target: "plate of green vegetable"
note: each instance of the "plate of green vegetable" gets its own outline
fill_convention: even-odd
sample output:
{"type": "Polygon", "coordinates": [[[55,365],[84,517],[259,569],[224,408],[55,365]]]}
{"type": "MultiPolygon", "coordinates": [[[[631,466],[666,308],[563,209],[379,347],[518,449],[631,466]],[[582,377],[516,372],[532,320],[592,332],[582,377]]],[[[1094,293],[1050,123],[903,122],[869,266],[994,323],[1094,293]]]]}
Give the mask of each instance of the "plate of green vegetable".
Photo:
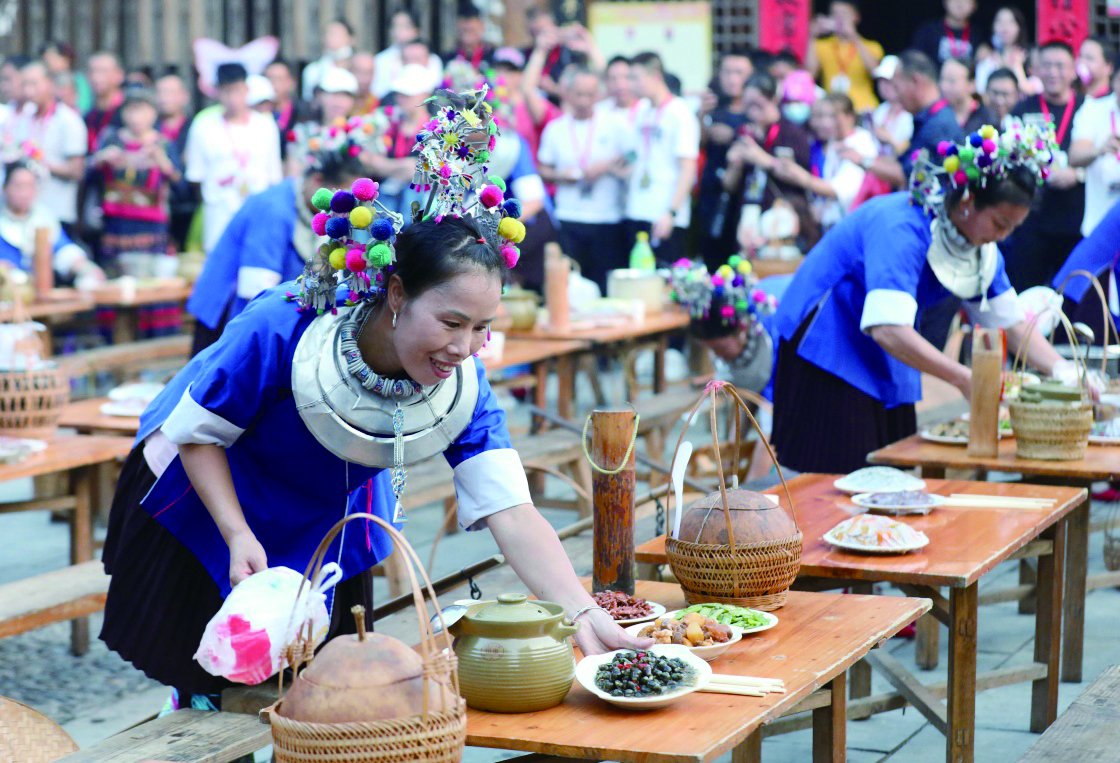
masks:
{"type": "Polygon", "coordinates": [[[722,624],[728,625],[742,632],[744,635],[764,631],[774,627],[779,622],[779,618],[771,613],[732,605],[717,603],[703,603],[693,605],[681,610],[666,614],[664,618],[680,619],[685,614],[691,612],[699,613],[722,624]]]}

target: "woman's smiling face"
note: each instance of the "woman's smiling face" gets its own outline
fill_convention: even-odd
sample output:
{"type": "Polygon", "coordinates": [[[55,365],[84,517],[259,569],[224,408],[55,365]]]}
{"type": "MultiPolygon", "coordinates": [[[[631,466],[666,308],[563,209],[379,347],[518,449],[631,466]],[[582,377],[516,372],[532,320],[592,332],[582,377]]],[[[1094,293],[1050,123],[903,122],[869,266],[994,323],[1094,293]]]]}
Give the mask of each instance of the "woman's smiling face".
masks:
{"type": "MultiPolygon", "coordinates": [[[[499,275],[479,267],[471,267],[449,280],[427,289],[416,298],[405,298],[397,316],[397,322],[392,335],[393,345],[405,373],[416,382],[426,386],[433,385],[451,376],[456,368],[468,357],[478,352],[487,338],[489,326],[499,308],[502,285],[499,275]]],[[[404,291],[397,281],[396,287],[404,291]]]]}

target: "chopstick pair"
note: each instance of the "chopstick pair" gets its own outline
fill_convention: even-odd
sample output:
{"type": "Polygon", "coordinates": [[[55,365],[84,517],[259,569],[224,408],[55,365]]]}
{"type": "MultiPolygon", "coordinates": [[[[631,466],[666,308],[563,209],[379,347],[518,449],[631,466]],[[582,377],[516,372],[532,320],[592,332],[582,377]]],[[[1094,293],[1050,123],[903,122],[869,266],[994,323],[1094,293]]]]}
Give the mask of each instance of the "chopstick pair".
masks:
{"type": "Polygon", "coordinates": [[[1052,508],[1056,501],[1052,499],[1006,496],[966,494],[954,494],[949,495],[945,505],[952,506],[964,506],[986,508],[998,508],[1047,509],[1052,508]]]}
{"type": "Polygon", "coordinates": [[[703,692],[762,697],[769,693],[785,693],[785,686],[782,680],[769,678],[720,674],[713,674],[707,685],[698,691],[703,692]]]}

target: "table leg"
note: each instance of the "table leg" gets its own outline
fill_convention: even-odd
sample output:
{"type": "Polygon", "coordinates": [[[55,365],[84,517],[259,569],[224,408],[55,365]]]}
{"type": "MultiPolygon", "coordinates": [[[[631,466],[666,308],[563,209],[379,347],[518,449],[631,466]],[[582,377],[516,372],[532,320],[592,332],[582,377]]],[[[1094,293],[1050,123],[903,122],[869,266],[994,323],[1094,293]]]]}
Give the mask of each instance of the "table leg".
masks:
{"type": "Polygon", "coordinates": [[[846,721],[847,717],[846,692],[846,673],[841,673],[830,682],[831,702],[827,707],[813,709],[813,763],[843,763],[846,759],[846,721]]]}
{"type": "Polygon", "coordinates": [[[731,758],[731,763],[761,763],[761,750],[762,736],[761,729],[755,729],[748,737],[745,741],[733,748],[731,758]]]}
{"type": "Polygon", "coordinates": [[[936,669],[939,663],[940,623],[932,614],[927,613],[918,619],[915,625],[915,661],[918,667],[925,670],[931,670],[936,669]]]}
{"type": "Polygon", "coordinates": [[[922,466],[919,470],[923,479],[944,479],[946,474],[946,470],[944,467],[922,466]]]}
{"type": "Polygon", "coordinates": [[[668,346],[668,335],[660,335],[657,340],[654,352],[653,385],[653,392],[656,394],[663,392],[665,387],[665,359],[668,346]]]}
{"type": "MultiPolygon", "coordinates": [[[[556,366],[558,386],[558,416],[570,421],[574,415],[574,395],[575,362],[573,355],[564,355],[556,358],[556,366]]],[[[540,406],[544,407],[543,391],[540,406]]]]}
{"type": "Polygon", "coordinates": [[[136,341],[138,334],[139,308],[119,306],[114,311],[113,341],[116,345],[136,341]]]}
{"type": "Polygon", "coordinates": [[[948,706],[947,763],[972,763],[974,754],[975,701],[976,689],[977,631],[977,583],[966,587],[950,589],[950,614],[951,620],[947,694],[948,706]]]}
{"type": "MultiPolygon", "coordinates": [[[[872,678],[872,670],[870,664],[864,660],[860,660],[849,668],[849,695],[852,700],[871,696],[872,678]]],[[[873,595],[874,583],[860,582],[851,586],[852,593],[873,595]]],[[[861,720],[871,717],[871,712],[851,716],[853,720],[861,720]]]]}
{"type": "MultiPolygon", "coordinates": [[[[75,506],[70,526],[71,564],[78,564],[92,559],[92,521],[91,496],[96,466],[77,468],[71,474],[71,488],[75,497],[75,506]]],[[[71,620],[71,649],[74,654],[80,656],[88,653],[89,643],[89,621],[87,617],[71,620]]]]}
{"type": "MultiPolygon", "coordinates": [[[[549,360],[541,360],[532,365],[532,372],[535,378],[535,384],[533,394],[534,405],[543,410],[547,409],[547,401],[546,388],[548,376],[549,360]]],[[[541,431],[547,425],[543,418],[533,415],[530,422],[530,433],[535,434],[541,431]]]]}
{"type": "MultiPolygon", "coordinates": [[[[1037,584],[1037,574],[1035,570],[1031,559],[1021,559],[1019,562],[1019,571],[1018,573],[1020,585],[1033,585],[1037,584]]],[[[1029,594],[1020,599],[1018,603],[1018,610],[1019,614],[1035,614],[1037,605],[1036,600],[1036,594],[1029,594]]]]}
{"type": "Polygon", "coordinates": [[[1047,664],[1047,676],[1033,681],[1030,731],[1036,733],[1042,733],[1057,717],[1059,678],[1059,661],[1061,648],[1063,563],[1068,517],[1042,533],[1041,538],[1053,540],[1053,552],[1037,558],[1036,613],[1034,648],[1034,662],[1047,664]]]}
{"type": "Polygon", "coordinates": [[[1064,591],[1062,603],[1064,611],[1064,632],[1061,675],[1062,682],[1079,683],[1082,679],[1085,602],[1087,587],[1088,550],[1090,517],[1090,500],[1087,496],[1083,503],[1069,514],[1066,526],[1066,550],[1064,591]]]}

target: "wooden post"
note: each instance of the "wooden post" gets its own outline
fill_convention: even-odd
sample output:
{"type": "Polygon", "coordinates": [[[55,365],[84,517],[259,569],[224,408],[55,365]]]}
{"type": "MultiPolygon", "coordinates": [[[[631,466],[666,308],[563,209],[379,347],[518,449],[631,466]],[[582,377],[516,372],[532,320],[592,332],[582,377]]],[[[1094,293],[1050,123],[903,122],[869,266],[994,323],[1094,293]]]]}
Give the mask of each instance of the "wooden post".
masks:
{"type": "Polygon", "coordinates": [[[568,281],[570,273],[570,264],[557,243],[545,244],[545,302],[549,320],[549,327],[554,333],[566,332],[569,328],[569,312],[568,281]]]}
{"type": "Polygon", "coordinates": [[[635,414],[632,410],[596,411],[591,414],[592,436],[591,456],[594,464],[607,471],[621,470],[614,474],[606,474],[596,469],[593,474],[593,591],[613,590],[634,595],[634,521],[635,465],[633,450],[630,446],[633,441],[635,425],[635,414]]]}
{"type": "Polygon", "coordinates": [[[40,227],[35,229],[35,238],[33,260],[33,278],[35,297],[38,301],[47,299],[54,287],[52,248],[50,238],[50,231],[45,227],[40,227]]]}

